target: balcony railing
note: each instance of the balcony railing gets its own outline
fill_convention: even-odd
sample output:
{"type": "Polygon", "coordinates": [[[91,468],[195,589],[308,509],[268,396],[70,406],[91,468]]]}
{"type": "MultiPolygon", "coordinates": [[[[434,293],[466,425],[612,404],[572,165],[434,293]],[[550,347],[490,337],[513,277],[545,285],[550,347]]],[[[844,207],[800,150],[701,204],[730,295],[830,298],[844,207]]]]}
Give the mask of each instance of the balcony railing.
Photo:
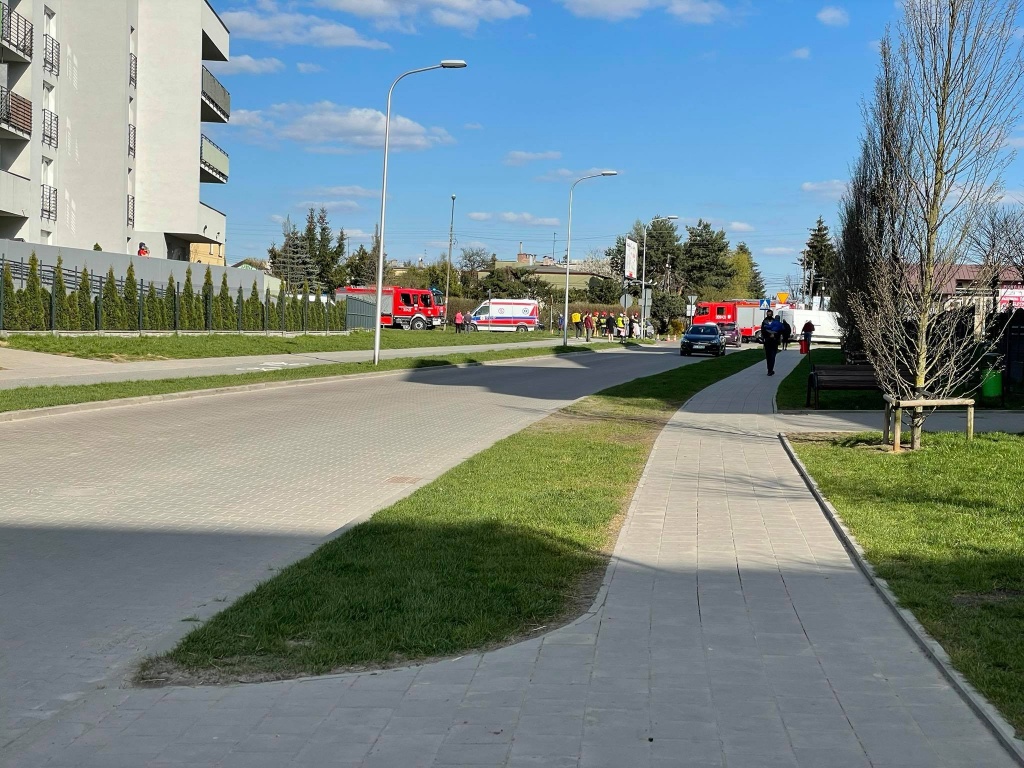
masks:
{"type": "Polygon", "coordinates": [[[207,137],[204,134],[201,138],[201,149],[200,158],[201,172],[200,176],[202,181],[212,181],[227,182],[229,174],[229,157],[227,153],[207,137]],[[204,171],[208,178],[204,178],[204,171]]]}
{"type": "Polygon", "coordinates": [[[48,146],[54,149],[58,148],[59,142],[59,122],[58,115],[51,111],[45,108],[42,110],[43,124],[42,141],[44,145],[48,146]]]}
{"type": "Polygon", "coordinates": [[[129,123],[128,130],[128,156],[132,158],[136,158],[136,126],[129,123]]]}
{"type": "Polygon", "coordinates": [[[127,225],[130,229],[135,227],[135,197],[132,195],[127,195],[127,225]]]}
{"type": "Polygon", "coordinates": [[[225,121],[229,119],[230,113],[230,94],[220,81],[203,65],[202,74],[202,95],[206,101],[225,121]]]}
{"type": "Polygon", "coordinates": [[[130,54],[129,79],[130,86],[137,88],[138,72],[138,57],[134,54],[130,54]]]}
{"type": "Polygon", "coordinates": [[[41,214],[42,218],[54,221],[57,219],[57,192],[56,188],[44,184],[42,187],[42,207],[41,214]]]}
{"type": "Polygon", "coordinates": [[[31,101],[15,93],[10,92],[7,88],[0,86],[0,124],[25,135],[25,138],[30,138],[32,131],[32,105],[31,101]]]}
{"type": "Polygon", "coordinates": [[[2,14],[2,23],[0,23],[0,39],[5,44],[28,59],[32,59],[33,47],[33,26],[30,21],[15,11],[11,10],[7,4],[3,4],[0,8],[0,14],[2,14]]]}
{"type": "Polygon", "coordinates": [[[60,43],[48,34],[44,34],[43,38],[44,42],[44,52],[43,67],[44,71],[56,77],[60,75],[60,59],[61,47],[60,43]]]}

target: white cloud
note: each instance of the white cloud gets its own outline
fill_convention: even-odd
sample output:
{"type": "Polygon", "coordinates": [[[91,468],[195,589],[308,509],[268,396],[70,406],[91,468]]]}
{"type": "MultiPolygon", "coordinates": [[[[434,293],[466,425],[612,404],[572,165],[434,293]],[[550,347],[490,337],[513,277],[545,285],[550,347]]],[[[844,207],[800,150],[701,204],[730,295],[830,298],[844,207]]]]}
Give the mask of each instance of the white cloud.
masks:
{"type": "Polygon", "coordinates": [[[491,220],[493,217],[493,213],[483,212],[471,212],[467,214],[468,218],[474,221],[482,222],[491,220]]]}
{"type": "Polygon", "coordinates": [[[341,186],[335,186],[318,188],[311,194],[325,198],[341,198],[362,197],[369,198],[379,196],[379,190],[368,189],[360,186],[352,185],[343,185],[341,186]]]}
{"type": "Polygon", "coordinates": [[[789,54],[790,58],[797,59],[805,60],[811,58],[811,50],[807,47],[802,47],[794,50],[789,54]]]}
{"type": "MultiPolygon", "coordinates": [[[[376,109],[345,107],[326,101],[309,104],[276,104],[264,111],[249,111],[244,114],[240,124],[251,129],[249,139],[258,142],[265,142],[268,137],[292,141],[307,145],[307,151],[325,154],[344,154],[361,149],[375,149],[383,147],[385,115],[376,109]]],[[[391,116],[391,147],[395,149],[420,150],[443,144],[450,144],[455,141],[445,129],[438,127],[428,128],[402,116],[391,116]]]]}
{"type": "Polygon", "coordinates": [[[415,22],[425,18],[435,25],[472,32],[483,22],[500,22],[529,15],[531,9],[515,0],[316,0],[316,5],[377,21],[377,27],[397,29],[408,32],[416,32],[415,22]]]}
{"type": "Polygon", "coordinates": [[[816,18],[824,25],[838,27],[848,25],[850,20],[848,12],[842,8],[834,6],[825,6],[816,14],[816,18]]]}
{"type": "Polygon", "coordinates": [[[297,70],[302,74],[310,74],[324,71],[324,67],[316,63],[300,62],[296,64],[297,70]]]}
{"type": "Polygon", "coordinates": [[[560,182],[573,181],[584,176],[599,174],[606,169],[602,168],[592,168],[581,171],[576,171],[565,168],[561,168],[549,172],[541,176],[537,177],[537,181],[550,182],[560,182]]]}
{"type": "Polygon", "coordinates": [[[329,211],[352,211],[359,210],[360,206],[357,202],[350,200],[328,200],[324,201],[309,201],[296,203],[295,208],[306,210],[311,208],[318,209],[322,207],[329,211]]]}
{"type": "Polygon", "coordinates": [[[484,125],[474,122],[464,124],[464,129],[469,130],[482,130],[484,125]]]}
{"type": "Polygon", "coordinates": [[[210,67],[215,74],[222,75],[248,74],[257,75],[268,74],[280,71],[285,67],[284,63],[276,58],[266,58],[258,59],[248,55],[238,55],[225,62],[211,62],[210,67]]]}
{"type": "Polygon", "coordinates": [[[539,152],[517,151],[509,151],[505,157],[504,161],[505,165],[520,166],[533,161],[542,160],[557,160],[561,158],[562,154],[558,151],[545,151],[539,152]]]}
{"type": "Polygon", "coordinates": [[[762,249],[766,255],[790,255],[796,253],[797,249],[789,247],[767,247],[762,249]]]}
{"type": "Polygon", "coordinates": [[[748,223],[737,221],[728,223],[727,228],[728,230],[733,232],[740,233],[750,232],[754,231],[754,227],[748,223]]]}
{"type": "Polygon", "coordinates": [[[804,192],[814,194],[821,197],[829,199],[839,199],[846,190],[847,182],[835,179],[817,182],[803,182],[800,189],[804,192]]]}
{"type": "Polygon", "coordinates": [[[614,21],[638,17],[649,10],[661,8],[684,23],[707,25],[726,19],[730,13],[723,3],[718,0],[561,0],[567,9],[576,16],[614,21]]]}
{"type": "Polygon", "coordinates": [[[560,219],[553,217],[536,217],[529,213],[504,212],[498,216],[503,222],[527,225],[528,226],[560,226],[560,219]]]}
{"type": "Polygon", "coordinates": [[[1005,147],[1016,149],[1024,148],[1024,136],[1009,137],[1005,143],[1005,147]]]}
{"type": "Polygon", "coordinates": [[[259,40],[286,45],[309,45],[321,47],[358,47],[374,49],[385,49],[390,47],[387,43],[362,37],[354,28],[309,14],[278,11],[274,3],[262,4],[260,10],[240,10],[222,12],[221,17],[235,37],[259,40]]]}
{"type": "Polygon", "coordinates": [[[347,239],[353,241],[362,241],[369,242],[372,238],[372,233],[357,228],[355,229],[346,229],[345,234],[347,239]]]}
{"type": "Polygon", "coordinates": [[[260,111],[239,109],[232,112],[230,125],[234,127],[238,127],[254,129],[264,129],[269,125],[260,111]]]}

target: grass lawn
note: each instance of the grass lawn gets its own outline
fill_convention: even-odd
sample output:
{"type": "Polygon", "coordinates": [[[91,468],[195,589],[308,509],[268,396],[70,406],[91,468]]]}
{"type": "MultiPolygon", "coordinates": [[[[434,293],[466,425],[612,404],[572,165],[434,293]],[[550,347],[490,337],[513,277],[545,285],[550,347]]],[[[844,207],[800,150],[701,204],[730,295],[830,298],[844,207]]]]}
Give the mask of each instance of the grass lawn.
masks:
{"type": "MultiPolygon", "coordinates": [[[[15,349],[93,359],[121,361],[180,359],[337,351],[370,350],[373,346],[373,333],[368,331],[355,331],[348,335],[302,335],[290,337],[279,336],[216,334],[145,336],[84,336],[12,335],[6,341],[8,347],[15,349]]],[[[403,349],[421,347],[474,345],[552,340],[556,338],[545,332],[518,333],[479,332],[456,335],[453,329],[431,331],[382,330],[381,349],[403,349]]]]}
{"type": "Polygon", "coordinates": [[[685,366],[603,391],[501,441],[284,570],[187,635],[171,653],[143,664],[139,681],[229,681],[324,673],[345,668],[386,665],[461,653],[528,636],[577,616],[594,600],[617,528],[656,438],[665,422],[685,400],[705,387],[758,362],[760,354],[751,351],[685,366]]]}
{"type": "Polygon", "coordinates": [[[588,346],[555,346],[471,352],[419,358],[382,359],[377,367],[370,362],[336,363],[280,370],[154,380],[142,380],[81,385],[42,386],[0,389],[0,412],[147,396],[269,382],[308,379],[344,375],[525,358],[549,355],[593,351],[588,346]]]}
{"type": "Polygon", "coordinates": [[[895,455],[879,450],[881,436],[872,434],[810,442],[792,439],[797,453],[864,549],[867,557],[901,602],[945,648],[957,668],[1003,713],[1019,732],[1024,731],[1024,528],[1020,525],[1024,512],[1024,436],[984,433],[968,443],[958,434],[925,434],[923,450],[895,455]]]}

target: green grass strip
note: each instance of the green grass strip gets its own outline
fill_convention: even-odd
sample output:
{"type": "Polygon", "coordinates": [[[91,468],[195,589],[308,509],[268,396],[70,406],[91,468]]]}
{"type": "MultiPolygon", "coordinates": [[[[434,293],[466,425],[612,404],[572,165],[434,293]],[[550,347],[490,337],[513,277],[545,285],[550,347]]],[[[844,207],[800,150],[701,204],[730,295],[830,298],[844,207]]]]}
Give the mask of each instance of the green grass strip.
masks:
{"type": "MultiPolygon", "coordinates": [[[[6,344],[13,349],[93,359],[123,361],[245,356],[276,354],[300,354],[317,352],[370,350],[373,346],[373,333],[368,331],[355,331],[347,335],[300,335],[296,336],[212,334],[144,336],[84,336],[10,335],[6,344]]],[[[480,332],[457,334],[452,330],[419,331],[382,330],[381,349],[401,349],[442,346],[466,346],[551,340],[553,344],[559,337],[545,332],[512,333],[480,332]]]]}
{"type": "MultiPolygon", "coordinates": [[[[823,348],[816,348],[811,350],[810,356],[804,355],[798,365],[781,383],[776,396],[777,407],[781,410],[806,410],[807,384],[811,363],[819,365],[842,365],[845,361],[844,354],[841,349],[823,348]]],[[[884,410],[885,404],[880,392],[859,390],[826,390],[819,393],[821,410],[884,410]]],[[[794,350],[781,354],[797,354],[794,350]]]]}
{"type": "Polygon", "coordinates": [[[153,380],[140,380],[92,384],[24,387],[0,390],[0,412],[16,411],[48,407],[237,386],[267,382],[288,381],[365,373],[412,369],[527,358],[557,354],[591,352],[592,348],[577,346],[563,347],[557,346],[471,352],[419,358],[402,358],[382,360],[376,367],[370,362],[337,363],[279,370],[153,380]]]}
{"type": "Polygon", "coordinates": [[[707,386],[760,361],[758,352],[740,352],[627,383],[583,400],[498,443],[323,546],[307,558],[289,566],[185,637],[169,655],[145,663],[140,680],[226,681],[316,674],[361,665],[384,665],[460,653],[519,638],[577,615],[590,605],[605,566],[616,519],[625,512],[659,430],[684,401],[707,386]]]}
{"type": "Polygon", "coordinates": [[[998,708],[1019,733],[1024,732],[1024,529],[1020,526],[1024,510],[1024,437],[1001,434],[981,434],[969,443],[960,434],[925,434],[923,450],[896,455],[879,450],[881,435],[871,434],[817,442],[793,441],[796,452],[857,539],[880,577],[886,581],[903,606],[913,612],[927,631],[944,647],[957,669],[998,708]]]}

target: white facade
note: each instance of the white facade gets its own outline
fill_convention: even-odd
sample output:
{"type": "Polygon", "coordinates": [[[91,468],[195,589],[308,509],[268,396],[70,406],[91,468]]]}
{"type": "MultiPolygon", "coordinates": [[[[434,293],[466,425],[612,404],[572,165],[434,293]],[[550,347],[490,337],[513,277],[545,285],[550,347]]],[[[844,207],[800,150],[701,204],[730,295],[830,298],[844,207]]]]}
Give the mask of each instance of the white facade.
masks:
{"type": "Polygon", "coordinates": [[[231,97],[202,64],[204,60],[225,61],[229,54],[229,33],[207,0],[0,0],[3,17],[0,49],[0,237],[86,250],[98,243],[106,251],[135,254],[143,241],[152,256],[188,260],[190,243],[224,244],[226,236],[226,216],[200,202],[201,182],[227,183],[228,155],[203,136],[203,122],[228,122],[231,97]]]}

